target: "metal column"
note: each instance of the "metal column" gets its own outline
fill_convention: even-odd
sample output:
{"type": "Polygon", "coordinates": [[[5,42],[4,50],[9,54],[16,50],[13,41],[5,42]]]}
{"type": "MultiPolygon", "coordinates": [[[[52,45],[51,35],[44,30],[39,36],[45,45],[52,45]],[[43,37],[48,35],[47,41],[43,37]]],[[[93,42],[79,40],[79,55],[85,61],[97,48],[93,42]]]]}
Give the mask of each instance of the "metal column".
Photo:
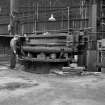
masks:
{"type": "Polygon", "coordinates": [[[95,0],[93,0],[90,7],[88,8],[90,8],[89,11],[90,11],[89,18],[89,27],[92,27],[91,34],[90,33],[88,39],[88,43],[87,58],[87,67],[89,71],[97,71],[96,65],[97,63],[97,53],[96,49],[97,43],[96,45],[97,36],[96,31],[97,33],[97,2],[96,4],[95,0]]]}

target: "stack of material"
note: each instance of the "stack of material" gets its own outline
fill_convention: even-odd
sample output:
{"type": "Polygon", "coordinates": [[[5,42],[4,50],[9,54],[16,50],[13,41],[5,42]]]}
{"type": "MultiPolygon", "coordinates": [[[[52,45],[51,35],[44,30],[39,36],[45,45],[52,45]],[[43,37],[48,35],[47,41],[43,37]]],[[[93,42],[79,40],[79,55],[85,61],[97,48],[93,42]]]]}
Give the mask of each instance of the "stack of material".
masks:
{"type": "Polygon", "coordinates": [[[75,67],[77,66],[73,67],[62,67],[62,70],[64,74],[77,75],[81,75],[81,74],[84,70],[86,68],[82,67],[77,67],[79,66],[75,67]]]}
{"type": "MultiPolygon", "coordinates": [[[[59,70],[59,69],[52,69],[52,70],[50,70],[50,72],[55,74],[62,75],[62,76],[65,76],[65,75],[71,75],[72,76],[72,75],[81,75],[85,69],[85,67],[78,67],[78,66],[74,65],[74,67],[73,66],[71,67],[69,66],[68,67],[62,67],[62,70],[59,70]]],[[[73,64],[72,64],[73,65],[73,64]]]]}

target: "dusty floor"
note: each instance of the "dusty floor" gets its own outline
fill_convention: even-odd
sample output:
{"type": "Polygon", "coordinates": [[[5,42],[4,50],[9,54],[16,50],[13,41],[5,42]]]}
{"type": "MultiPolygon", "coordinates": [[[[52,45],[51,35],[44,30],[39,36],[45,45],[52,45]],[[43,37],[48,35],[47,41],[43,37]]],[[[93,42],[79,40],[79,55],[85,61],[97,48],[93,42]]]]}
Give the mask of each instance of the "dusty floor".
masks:
{"type": "Polygon", "coordinates": [[[10,70],[5,66],[0,66],[0,105],[105,105],[105,75],[103,74],[94,75],[82,76],[69,76],[65,77],[49,74],[50,75],[44,74],[40,74],[42,75],[30,73],[19,70],[10,70]]]}

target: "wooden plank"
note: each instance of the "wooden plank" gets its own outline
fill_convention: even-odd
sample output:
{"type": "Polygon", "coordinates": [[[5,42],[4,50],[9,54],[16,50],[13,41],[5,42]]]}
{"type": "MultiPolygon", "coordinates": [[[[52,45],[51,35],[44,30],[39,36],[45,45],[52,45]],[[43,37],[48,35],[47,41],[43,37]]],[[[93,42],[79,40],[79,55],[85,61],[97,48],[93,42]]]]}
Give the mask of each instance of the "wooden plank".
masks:
{"type": "MultiPolygon", "coordinates": [[[[48,43],[66,43],[66,39],[33,39],[31,40],[30,40],[29,44],[32,43],[30,44],[34,44],[41,43],[39,44],[43,43],[41,44],[48,43]]],[[[27,42],[27,44],[28,44],[28,43],[27,42]]]]}
{"type": "Polygon", "coordinates": [[[45,44],[41,43],[30,43],[27,45],[32,46],[54,46],[52,47],[57,46],[63,46],[63,47],[67,44],[65,43],[43,43],[45,44]]]}
{"type": "Polygon", "coordinates": [[[67,62],[71,60],[72,59],[43,59],[31,58],[25,57],[22,59],[20,59],[26,61],[39,62],[54,62],[61,63],[59,62],[63,63],[61,62],[67,62]]]}
{"type": "Polygon", "coordinates": [[[69,53],[73,51],[72,48],[69,48],[65,46],[64,47],[58,46],[60,47],[46,47],[42,46],[44,47],[40,46],[24,46],[23,49],[24,51],[29,52],[49,52],[47,53],[51,52],[55,52],[56,53],[61,51],[61,49],[64,49],[64,52],[68,52],[69,53]]]}
{"type": "Polygon", "coordinates": [[[38,35],[34,35],[28,37],[30,38],[49,38],[56,37],[54,38],[59,37],[57,38],[63,37],[67,37],[69,35],[67,34],[62,33],[58,34],[52,34],[48,35],[50,34],[46,35],[42,35],[44,34],[38,35]]]}

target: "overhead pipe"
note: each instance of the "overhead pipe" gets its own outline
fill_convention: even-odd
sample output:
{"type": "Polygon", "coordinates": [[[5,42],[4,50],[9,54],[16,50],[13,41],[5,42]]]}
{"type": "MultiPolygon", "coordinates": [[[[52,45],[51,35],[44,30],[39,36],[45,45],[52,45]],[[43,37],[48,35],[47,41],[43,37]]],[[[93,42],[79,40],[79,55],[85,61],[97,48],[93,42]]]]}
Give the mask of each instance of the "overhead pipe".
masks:
{"type": "Polygon", "coordinates": [[[13,34],[17,33],[17,26],[18,28],[17,24],[16,27],[14,24],[16,20],[16,14],[18,11],[18,7],[19,9],[18,4],[19,0],[10,0],[10,26],[12,31],[15,31],[11,34],[13,34]]]}
{"type": "Polygon", "coordinates": [[[10,0],[10,11],[11,13],[19,11],[18,10],[18,4],[19,0],[10,0]]]}

